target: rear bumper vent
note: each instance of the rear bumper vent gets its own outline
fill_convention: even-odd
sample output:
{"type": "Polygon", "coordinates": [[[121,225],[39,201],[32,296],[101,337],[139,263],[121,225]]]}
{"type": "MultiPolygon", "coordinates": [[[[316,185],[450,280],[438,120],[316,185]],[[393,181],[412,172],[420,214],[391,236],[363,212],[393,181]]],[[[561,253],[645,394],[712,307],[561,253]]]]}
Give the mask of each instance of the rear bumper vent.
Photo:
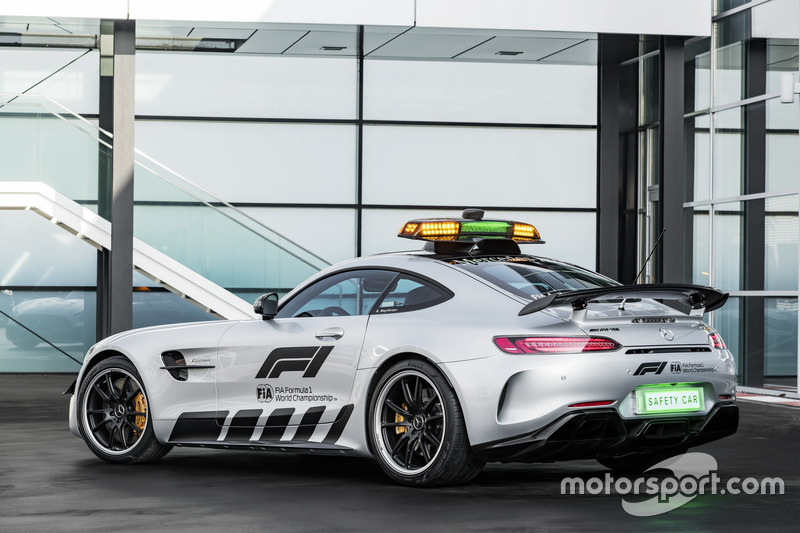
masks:
{"type": "Polygon", "coordinates": [[[630,349],[626,351],[626,354],[640,355],[645,354],[679,353],[705,353],[713,351],[708,347],[672,347],[666,348],[660,347],[662,348],[642,348],[630,349]]]}

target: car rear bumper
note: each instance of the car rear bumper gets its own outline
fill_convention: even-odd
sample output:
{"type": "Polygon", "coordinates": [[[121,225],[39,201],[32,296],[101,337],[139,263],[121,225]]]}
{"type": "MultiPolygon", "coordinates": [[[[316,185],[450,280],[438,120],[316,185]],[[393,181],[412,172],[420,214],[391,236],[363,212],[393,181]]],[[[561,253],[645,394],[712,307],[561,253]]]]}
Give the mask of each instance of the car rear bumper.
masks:
{"type": "Polygon", "coordinates": [[[739,418],[738,406],[732,401],[718,404],[703,416],[676,415],[670,417],[623,419],[615,409],[590,409],[573,411],[532,433],[474,446],[473,450],[482,460],[506,462],[540,462],[611,457],[630,453],[656,451],[668,449],[685,449],[728,436],[736,432],[739,418]]]}

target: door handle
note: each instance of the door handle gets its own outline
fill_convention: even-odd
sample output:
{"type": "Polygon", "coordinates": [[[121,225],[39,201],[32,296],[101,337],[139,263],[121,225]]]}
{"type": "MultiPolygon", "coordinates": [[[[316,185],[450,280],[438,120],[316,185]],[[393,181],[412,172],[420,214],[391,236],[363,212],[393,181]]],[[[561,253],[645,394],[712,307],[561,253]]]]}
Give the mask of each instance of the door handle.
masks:
{"type": "Polygon", "coordinates": [[[315,335],[316,338],[321,340],[328,339],[334,339],[332,340],[340,339],[344,334],[344,329],[337,327],[331,327],[318,332],[315,335]]]}

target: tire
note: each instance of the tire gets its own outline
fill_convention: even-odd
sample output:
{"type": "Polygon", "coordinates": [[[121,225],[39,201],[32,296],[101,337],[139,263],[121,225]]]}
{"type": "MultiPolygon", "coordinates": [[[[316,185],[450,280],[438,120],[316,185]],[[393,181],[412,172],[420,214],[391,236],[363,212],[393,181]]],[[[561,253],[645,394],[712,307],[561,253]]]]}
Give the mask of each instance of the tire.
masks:
{"type": "Polygon", "coordinates": [[[368,422],[369,438],[377,460],[384,472],[397,483],[410,486],[431,486],[456,485],[469,482],[482,470],[484,463],[475,456],[471,450],[461,408],[455,393],[434,365],[420,360],[406,360],[393,365],[382,375],[370,399],[368,422]]]}
{"type": "Polygon", "coordinates": [[[108,462],[119,464],[151,462],[161,458],[171,450],[171,446],[161,444],[156,440],[147,395],[135,366],[127,358],[116,356],[102,361],[88,372],[81,385],[78,396],[79,426],[84,440],[95,455],[108,462]]]}
{"type": "Polygon", "coordinates": [[[626,455],[614,457],[597,459],[600,464],[618,473],[631,474],[639,474],[646,471],[653,466],[666,459],[685,453],[685,449],[680,448],[654,452],[634,453],[626,455]]]}

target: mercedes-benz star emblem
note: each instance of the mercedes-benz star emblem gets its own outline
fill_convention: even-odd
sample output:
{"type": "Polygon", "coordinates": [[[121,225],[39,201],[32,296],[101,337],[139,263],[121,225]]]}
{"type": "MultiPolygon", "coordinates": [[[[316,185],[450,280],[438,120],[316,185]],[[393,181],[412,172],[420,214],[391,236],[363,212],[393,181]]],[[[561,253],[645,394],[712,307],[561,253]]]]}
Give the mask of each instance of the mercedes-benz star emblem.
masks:
{"type": "Polygon", "coordinates": [[[658,330],[661,334],[665,339],[665,340],[670,341],[674,340],[674,335],[672,331],[664,327],[662,327],[658,330]]]}

